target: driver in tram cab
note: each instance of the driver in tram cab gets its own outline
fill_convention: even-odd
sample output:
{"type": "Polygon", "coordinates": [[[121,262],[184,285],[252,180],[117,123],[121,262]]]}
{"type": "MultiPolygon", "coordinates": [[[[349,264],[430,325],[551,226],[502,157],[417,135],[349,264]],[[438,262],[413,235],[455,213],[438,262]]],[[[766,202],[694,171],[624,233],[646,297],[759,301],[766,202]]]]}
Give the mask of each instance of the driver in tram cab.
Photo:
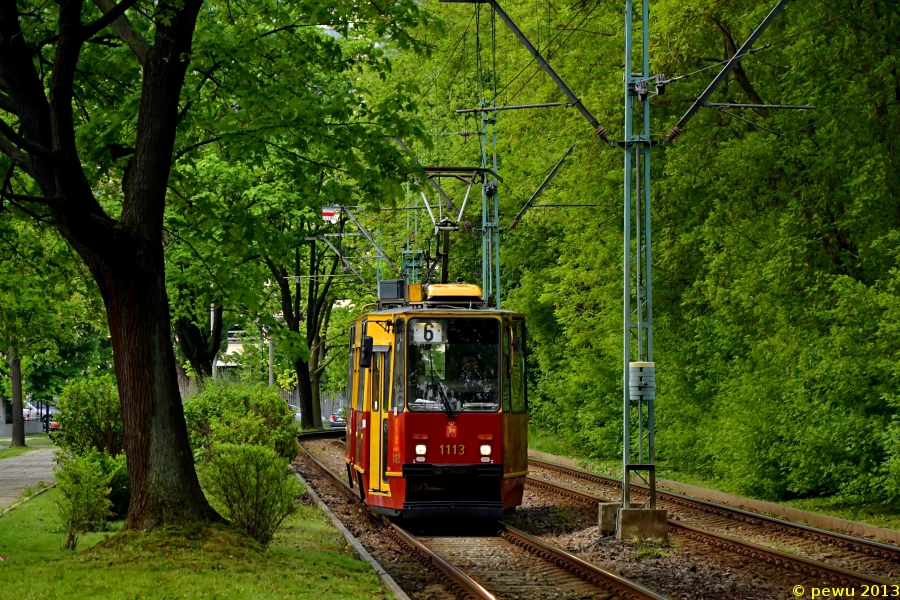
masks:
{"type": "Polygon", "coordinates": [[[473,355],[466,355],[463,359],[462,365],[459,376],[459,380],[463,382],[472,382],[479,381],[483,378],[479,368],[477,357],[473,355]]]}

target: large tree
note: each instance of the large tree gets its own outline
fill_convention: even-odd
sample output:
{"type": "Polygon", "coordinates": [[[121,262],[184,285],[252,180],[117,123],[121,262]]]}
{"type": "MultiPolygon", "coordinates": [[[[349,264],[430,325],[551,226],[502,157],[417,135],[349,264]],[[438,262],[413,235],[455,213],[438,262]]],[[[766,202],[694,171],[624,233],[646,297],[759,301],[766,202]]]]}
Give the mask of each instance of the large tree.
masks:
{"type": "Polygon", "coordinates": [[[375,35],[403,37],[397,25],[416,21],[417,9],[413,2],[381,6],[376,3],[258,2],[252,5],[209,2],[201,13],[202,0],[121,1],[95,0],[95,6],[76,0],[52,4],[1,0],[0,13],[0,150],[9,158],[3,197],[28,209],[36,218],[49,219],[89,268],[104,301],[113,346],[131,483],[131,501],[126,527],[143,528],[217,518],[204,497],[196,477],[179,397],[164,268],[163,221],[173,162],[214,141],[260,140],[266,131],[289,118],[280,107],[295,108],[289,100],[292,90],[282,88],[277,97],[257,98],[250,76],[268,81],[278,78],[261,43],[277,44],[300,28],[330,25],[346,33],[351,23],[370,24],[375,35]],[[265,105],[269,108],[248,116],[248,108],[265,105]],[[202,25],[194,45],[199,14],[202,25]]]}

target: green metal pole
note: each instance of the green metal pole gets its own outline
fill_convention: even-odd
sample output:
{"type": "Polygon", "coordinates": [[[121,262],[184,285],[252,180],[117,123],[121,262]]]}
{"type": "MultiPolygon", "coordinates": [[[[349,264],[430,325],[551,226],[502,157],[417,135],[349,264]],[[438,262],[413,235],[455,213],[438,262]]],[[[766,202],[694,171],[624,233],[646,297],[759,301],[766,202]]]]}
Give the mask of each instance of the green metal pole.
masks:
{"type": "MultiPolygon", "coordinates": [[[[489,226],[490,222],[488,209],[487,184],[487,178],[482,185],[482,291],[485,302],[489,301],[491,291],[492,287],[491,282],[491,272],[490,263],[491,255],[489,226]]],[[[487,168],[487,138],[486,134],[487,130],[487,124],[486,113],[483,113],[480,140],[482,154],[481,161],[482,168],[487,168]]]]}
{"type": "MultiPolygon", "coordinates": [[[[645,279],[644,284],[646,355],[646,362],[654,363],[653,348],[652,274],[651,247],[651,185],[650,104],[649,99],[644,104],[644,135],[646,142],[644,149],[644,235],[645,243],[644,256],[645,264],[644,269],[645,279]]],[[[655,397],[647,400],[647,419],[648,463],[655,465],[655,397]]],[[[650,77],[649,50],[650,12],[648,0],[643,0],[643,35],[644,77],[650,77]]],[[[655,472],[651,474],[651,485],[650,508],[656,509],[655,472]]]]}
{"type": "Polygon", "coordinates": [[[623,491],[622,508],[630,508],[630,474],[627,467],[630,463],[630,391],[629,386],[631,345],[630,341],[631,325],[631,210],[632,187],[631,183],[632,159],[628,148],[633,132],[633,109],[631,91],[633,4],[632,0],[626,0],[625,19],[625,124],[624,181],[624,208],[623,213],[624,251],[623,274],[623,451],[623,491]]]}
{"type": "MultiPolygon", "coordinates": [[[[493,221],[491,234],[494,252],[493,260],[494,262],[494,281],[495,307],[499,310],[501,303],[500,260],[499,229],[499,182],[495,182],[493,201],[493,221]]],[[[493,122],[492,129],[492,143],[493,159],[492,164],[494,173],[498,173],[498,162],[496,148],[497,141],[496,128],[496,111],[492,115],[493,122]]]]}

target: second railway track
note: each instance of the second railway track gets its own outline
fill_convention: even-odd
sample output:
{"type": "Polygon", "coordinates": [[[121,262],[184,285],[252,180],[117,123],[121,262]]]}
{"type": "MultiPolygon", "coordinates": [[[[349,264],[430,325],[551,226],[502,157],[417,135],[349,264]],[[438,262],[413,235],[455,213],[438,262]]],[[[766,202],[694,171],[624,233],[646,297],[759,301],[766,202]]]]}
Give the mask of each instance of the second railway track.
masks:
{"type": "MultiPolygon", "coordinates": [[[[841,586],[886,585],[893,583],[882,578],[885,574],[890,577],[897,568],[895,563],[900,557],[900,549],[886,544],[822,530],[675,494],[658,493],[658,505],[669,510],[673,518],[669,519],[670,532],[674,538],[696,542],[721,550],[742,555],[766,564],[841,586]],[[773,548],[769,545],[724,534],[723,529],[730,534],[745,533],[753,528],[766,534],[757,537],[772,537],[781,546],[786,539],[803,544],[816,544],[824,560],[773,548]]],[[[558,480],[552,481],[547,477],[529,476],[528,485],[574,501],[589,504],[618,499],[614,496],[620,493],[622,483],[614,479],[538,460],[529,460],[532,467],[561,474],[580,485],[576,489],[558,480]],[[597,488],[614,494],[609,498],[603,498],[596,494],[597,488]],[[594,486],[583,486],[584,481],[594,486]]]]}
{"type": "MultiPolygon", "coordinates": [[[[635,583],[597,567],[531,536],[501,524],[490,533],[476,532],[470,535],[438,535],[433,530],[416,536],[406,529],[374,515],[388,527],[387,534],[408,552],[413,553],[424,567],[436,573],[444,585],[460,598],[492,599],[605,600],[615,599],[632,600],[663,600],[661,596],[635,583]]],[[[305,455],[324,474],[341,487],[350,498],[359,498],[340,477],[304,448],[305,455]]]]}

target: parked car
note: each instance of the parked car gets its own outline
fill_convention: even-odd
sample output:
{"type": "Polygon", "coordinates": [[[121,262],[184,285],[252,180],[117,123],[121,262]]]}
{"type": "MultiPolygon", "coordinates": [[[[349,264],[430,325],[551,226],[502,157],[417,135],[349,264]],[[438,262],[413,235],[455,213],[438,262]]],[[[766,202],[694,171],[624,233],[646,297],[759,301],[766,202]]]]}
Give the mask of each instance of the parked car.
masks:
{"type": "Polygon", "coordinates": [[[60,423],[55,419],[51,418],[51,421],[49,425],[49,429],[48,433],[50,438],[55,441],[57,437],[61,431],[60,423]]]}
{"type": "Polygon", "coordinates": [[[296,421],[300,421],[301,419],[301,412],[300,407],[290,404],[288,405],[292,412],[296,421]]]}
{"type": "Polygon", "coordinates": [[[329,415],[327,419],[323,416],[323,428],[340,429],[346,429],[345,412],[345,408],[341,407],[336,411],[330,415],[329,415]]]}

